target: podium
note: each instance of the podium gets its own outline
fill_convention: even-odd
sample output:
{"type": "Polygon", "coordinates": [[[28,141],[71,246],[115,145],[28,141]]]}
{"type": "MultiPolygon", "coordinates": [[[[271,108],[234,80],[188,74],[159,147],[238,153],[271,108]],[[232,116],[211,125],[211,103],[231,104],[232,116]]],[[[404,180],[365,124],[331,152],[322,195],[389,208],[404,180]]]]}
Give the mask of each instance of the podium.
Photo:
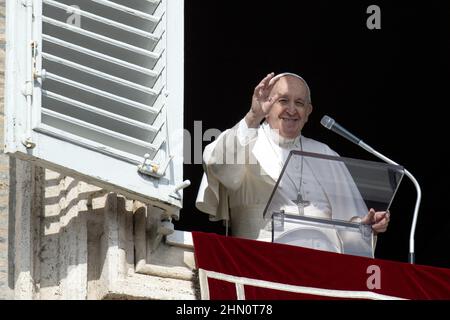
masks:
{"type": "Polygon", "coordinates": [[[361,218],[365,216],[372,207],[376,211],[384,211],[388,210],[404,175],[404,169],[400,166],[370,161],[298,151],[291,151],[277,181],[264,212],[264,219],[271,222],[272,242],[285,244],[338,253],[369,257],[374,257],[375,239],[370,225],[361,223],[361,218]]]}

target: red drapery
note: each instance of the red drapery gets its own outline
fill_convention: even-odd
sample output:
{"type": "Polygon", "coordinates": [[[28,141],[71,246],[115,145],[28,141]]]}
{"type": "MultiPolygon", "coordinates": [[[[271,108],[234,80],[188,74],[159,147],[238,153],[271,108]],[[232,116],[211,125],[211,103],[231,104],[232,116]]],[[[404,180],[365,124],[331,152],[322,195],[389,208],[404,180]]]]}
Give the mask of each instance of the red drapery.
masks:
{"type": "Polygon", "coordinates": [[[200,232],[193,232],[193,237],[196,261],[198,267],[203,298],[216,299],[235,299],[239,298],[252,299],[450,299],[450,269],[439,268],[339,254],[286,245],[235,238],[200,232]]]}

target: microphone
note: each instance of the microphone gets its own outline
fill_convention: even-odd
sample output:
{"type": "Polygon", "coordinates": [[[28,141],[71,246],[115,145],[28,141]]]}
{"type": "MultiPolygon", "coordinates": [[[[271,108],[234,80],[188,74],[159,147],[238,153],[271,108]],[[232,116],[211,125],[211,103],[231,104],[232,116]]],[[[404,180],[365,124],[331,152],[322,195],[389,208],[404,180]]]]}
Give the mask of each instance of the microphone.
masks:
{"type": "MultiPolygon", "coordinates": [[[[358,145],[362,148],[389,164],[398,165],[398,164],[375,150],[341,126],[332,118],[326,115],[321,119],[321,124],[326,128],[338,134],[352,142],[358,145]]],[[[415,259],[414,244],[415,228],[416,230],[417,219],[422,195],[420,186],[415,178],[409,171],[404,168],[404,172],[407,177],[412,181],[415,187],[417,192],[417,196],[413,218],[412,226],[411,226],[409,246],[410,250],[409,255],[409,262],[413,265],[415,259]]]]}
{"type": "Polygon", "coordinates": [[[326,115],[321,119],[321,124],[326,128],[338,134],[354,143],[360,145],[358,144],[362,141],[361,140],[341,126],[332,118],[326,115]]]}

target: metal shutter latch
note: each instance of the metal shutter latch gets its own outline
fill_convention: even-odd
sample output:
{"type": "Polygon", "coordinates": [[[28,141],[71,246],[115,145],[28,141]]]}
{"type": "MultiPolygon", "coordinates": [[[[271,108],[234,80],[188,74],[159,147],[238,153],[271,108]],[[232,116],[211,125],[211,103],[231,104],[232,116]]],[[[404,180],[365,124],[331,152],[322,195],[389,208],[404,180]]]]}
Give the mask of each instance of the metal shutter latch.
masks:
{"type": "Polygon", "coordinates": [[[164,162],[161,164],[154,162],[149,159],[151,158],[150,154],[145,154],[144,156],[144,160],[142,164],[138,165],[138,171],[142,173],[143,174],[151,176],[159,179],[165,175],[165,172],[170,162],[173,158],[174,156],[172,155],[166,158],[164,162]]]}

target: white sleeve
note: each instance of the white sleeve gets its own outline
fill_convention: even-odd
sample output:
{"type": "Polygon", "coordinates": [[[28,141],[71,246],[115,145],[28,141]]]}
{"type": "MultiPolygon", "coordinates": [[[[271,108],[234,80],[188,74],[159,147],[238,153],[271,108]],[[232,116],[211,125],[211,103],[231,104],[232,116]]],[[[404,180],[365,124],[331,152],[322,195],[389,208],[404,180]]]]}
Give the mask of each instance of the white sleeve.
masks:
{"type": "Polygon", "coordinates": [[[237,137],[239,141],[242,146],[245,146],[250,143],[253,139],[257,137],[258,129],[256,128],[249,128],[245,120],[245,118],[244,118],[239,122],[237,130],[237,137]]]}
{"type": "Polygon", "coordinates": [[[232,128],[225,131],[214,141],[206,146],[203,155],[203,160],[205,167],[205,172],[209,178],[213,177],[229,190],[237,190],[245,177],[246,165],[248,163],[247,156],[249,152],[250,143],[245,144],[247,139],[251,139],[252,131],[249,127],[246,130],[246,125],[242,127],[242,130],[238,129],[244,124],[240,122],[232,128]],[[238,135],[239,130],[242,136],[240,139],[238,135]]]}
{"type": "Polygon", "coordinates": [[[246,163],[227,163],[227,160],[232,160],[237,159],[238,154],[245,154],[250,142],[257,137],[257,129],[248,128],[244,118],[232,128],[225,131],[213,142],[206,146],[203,155],[204,167],[205,173],[203,176],[196,201],[196,207],[201,211],[211,215],[211,220],[229,220],[228,195],[228,190],[237,190],[245,177],[246,163]]]}

